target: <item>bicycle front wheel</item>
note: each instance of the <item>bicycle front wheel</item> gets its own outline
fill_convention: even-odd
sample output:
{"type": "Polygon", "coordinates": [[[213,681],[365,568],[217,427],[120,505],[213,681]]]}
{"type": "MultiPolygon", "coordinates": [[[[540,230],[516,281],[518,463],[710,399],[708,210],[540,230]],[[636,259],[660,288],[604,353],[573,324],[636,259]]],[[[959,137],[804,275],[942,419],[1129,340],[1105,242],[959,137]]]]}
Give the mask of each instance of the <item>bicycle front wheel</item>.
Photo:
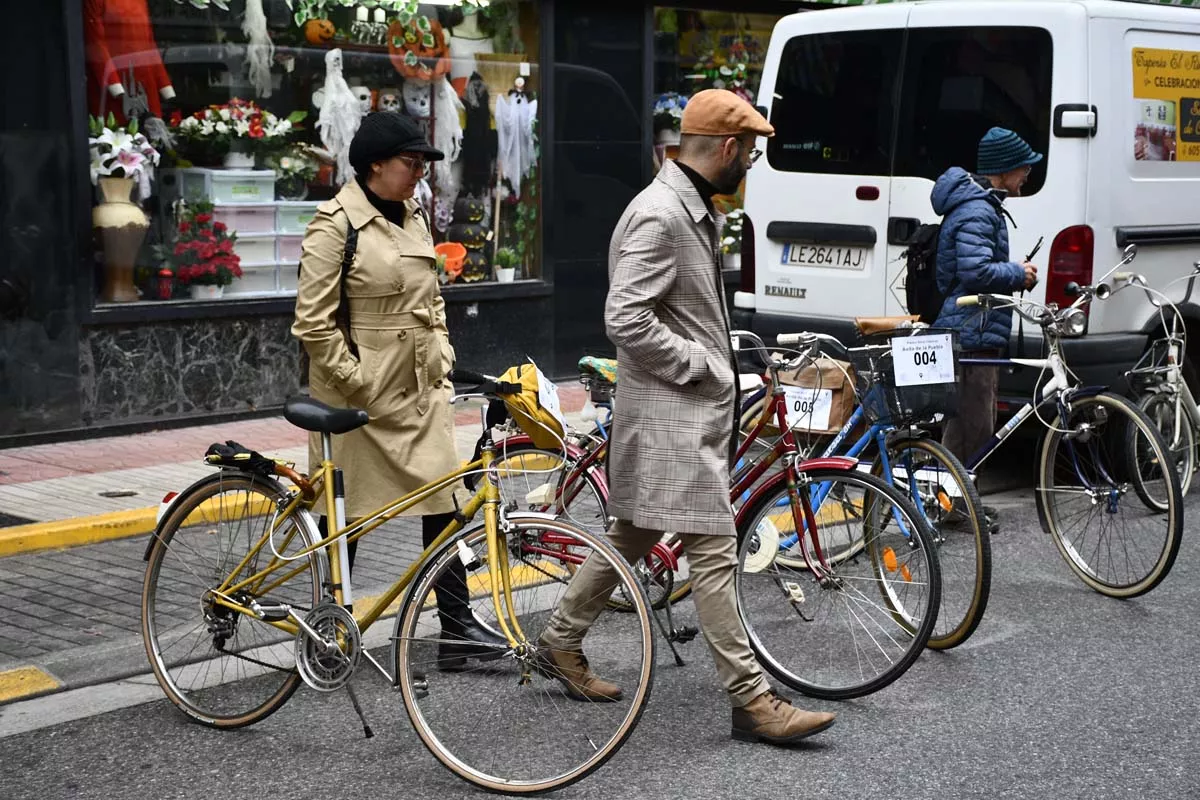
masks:
{"type": "MultiPolygon", "coordinates": [[[[939,442],[924,437],[897,440],[888,449],[892,475],[888,483],[899,486],[924,517],[932,532],[942,576],[941,600],[936,625],[927,645],[934,649],[948,649],[962,644],[976,630],[985,612],[990,592],[991,562],[990,536],[986,528],[982,502],[970,474],[957,458],[939,442]]],[[[876,458],[872,473],[884,478],[882,459],[876,458]]]]}
{"type": "Polygon", "coordinates": [[[268,605],[286,603],[302,614],[319,602],[325,562],[315,553],[296,555],[318,539],[309,519],[295,514],[281,521],[277,512],[287,493],[277,482],[248,475],[221,472],[191,487],[177,502],[156,533],[144,579],[141,614],[144,643],[155,677],[169,699],[192,720],[217,728],[237,728],[257,722],[280,708],[300,685],[294,654],[295,636],[216,602],[216,591],[243,583],[271,564],[281,565],[279,571],[226,593],[243,607],[255,600],[268,605]]]}
{"type": "MultiPolygon", "coordinates": [[[[1180,406],[1181,399],[1177,395],[1165,392],[1154,392],[1142,398],[1139,405],[1159,433],[1167,447],[1169,455],[1179,477],[1181,494],[1186,497],[1196,467],[1195,434],[1190,417],[1180,406]]],[[[1152,465],[1150,455],[1142,453],[1138,460],[1152,465]]],[[[1161,508],[1164,501],[1160,498],[1156,502],[1161,508]]]]}
{"type": "Polygon", "coordinates": [[[1149,463],[1170,464],[1168,449],[1147,416],[1127,399],[1114,394],[1104,393],[1072,400],[1065,420],[1061,414],[1042,440],[1037,504],[1040,519],[1072,571],[1089,587],[1110,597],[1131,598],[1152,590],[1170,572],[1181,543],[1183,511],[1179,477],[1174,469],[1148,468],[1149,463]]]}
{"type": "Polygon", "coordinates": [[[786,474],[777,476],[738,515],[739,554],[738,603],[754,651],[770,674],[793,689],[822,699],[848,699],[877,691],[892,683],[909,668],[924,648],[935,625],[940,599],[941,575],[928,527],[919,513],[904,496],[875,477],[850,470],[806,469],[795,493],[789,491],[786,474]],[[825,542],[860,542],[842,561],[817,556],[825,542]],[[807,524],[806,499],[811,509],[813,525],[807,524]]]}
{"type": "Polygon", "coordinates": [[[585,777],[611,758],[631,734],[650,696],[654,663],[654,641],[649,604],[632,568],[611,545],[598,536],[564,521],[509,515],[507,532],[500,535],[512,585],[512,609],[498,608],[487,566],[487,533],[482,525],[463,533],[431,558],[417,575],[398,617],[395,638],[395,668],[405,707],[420,739],[441,763],[466,781],[488,790],[510,794],[533,794],[565,787],[585,777]],[[584,643],[592,672],[621,687],[624,697],[614,702],[573,701],[559,682],[546,677],[538,667],[543,632],[571,585],[573,573],[590,579],[569,595],[576,618],[592,616],[578,609],[589,608],[599,614],[584,643]],[[502,630],[500,619],[520,626],[516,647],[499,647],[482,654],[466,671],[436,672],[440,649],[455,643],[444,638],[434,610],[436,586],[440,593],[451,583],[454,563],[468,563],[467,594],[475,618],[496,631],[502,630]],[[604,613],[602,609],[614,586],[629,602],[630,613],[604,613]]]}

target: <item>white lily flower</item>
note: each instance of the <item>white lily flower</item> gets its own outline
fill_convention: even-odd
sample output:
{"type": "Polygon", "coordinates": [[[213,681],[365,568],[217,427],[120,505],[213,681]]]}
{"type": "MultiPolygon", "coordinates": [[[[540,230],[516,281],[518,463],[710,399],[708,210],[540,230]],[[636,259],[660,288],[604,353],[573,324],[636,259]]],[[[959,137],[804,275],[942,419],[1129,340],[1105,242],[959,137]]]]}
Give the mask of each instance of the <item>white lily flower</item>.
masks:
{"type": "Polygon", "coordinates": [[[228,133],[230,129],[229,125],[225,122],[217,122],[214,127],[216,133],[221,135],[228,133]]]}

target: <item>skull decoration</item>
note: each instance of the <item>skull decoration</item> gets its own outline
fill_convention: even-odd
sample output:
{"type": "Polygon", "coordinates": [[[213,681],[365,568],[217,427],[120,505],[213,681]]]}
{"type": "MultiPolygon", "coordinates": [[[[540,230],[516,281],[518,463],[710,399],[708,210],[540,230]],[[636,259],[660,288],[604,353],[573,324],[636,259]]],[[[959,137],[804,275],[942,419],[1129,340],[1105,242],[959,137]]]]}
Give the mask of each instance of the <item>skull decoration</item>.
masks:
{"type": "Polygon", "coordinates": [[[371,90],[366,86],[359,84],[350,87],[351,91],[357,99],[364,115],[370,113],[372,105],[372,101],[371,90]]]}
{"type": "Polygon", "coordinates": [[[404,106],[410,116],[420,119],[424,119],[430,117],[431,97],[431,86],[429,82],[412,79],[404,82],[403,91],[404,106]]]}
{"type": "Polygon", "coordinates": [[[402,112],[402,98],[400,90],[395,88],[384,88],[379,91],[378,110],[383,111],[402,112]]]}

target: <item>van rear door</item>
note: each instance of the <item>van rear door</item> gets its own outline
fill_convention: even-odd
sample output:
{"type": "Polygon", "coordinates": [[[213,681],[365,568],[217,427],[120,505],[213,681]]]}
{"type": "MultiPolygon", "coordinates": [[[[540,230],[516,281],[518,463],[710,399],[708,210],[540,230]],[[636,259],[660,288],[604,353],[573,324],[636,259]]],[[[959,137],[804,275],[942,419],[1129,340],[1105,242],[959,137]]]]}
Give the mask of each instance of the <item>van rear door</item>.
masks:
{"type": "Polygon", "coordinates": [[[768,60],[760,96],[770,100],[770,117],[777,134],[767,141],[766,157],[752,170],[745,208],[755,231],[757,312],[802,317],[805,328],[822,329],[821,320],[879,314],[883,312],[892,151],[903,42],[910,6],[888,5],[848,13],[836,9],[794,15],[780,20],[772,36],[772,50],[782,42],[781,58],[768,60]]]}
{"type": "Polygon", "coordinates": [[[918,223],[938,221],[929,199],[936,178],[953,165],[975,172],[978,141],[993,125],[1014,130],[1045,158],[1031,173],[1020,197],[1009,198],[1004,205],[1016,223],[1009,226],[1011,259],[1020,263],[1042,238],[1043,244],[1035,259],[1043,282],[1032,294],[1040,299],[1048,279],[1046,266],[1058,233],[1085,222],[1085,208],[1088,137],[1052,135],[1056,109],[1089,107],[1087,20],[1083,5],[1057,2],[1022,3],[1016,16],[1013,2],[989,0],[973,3],[915,4],[909,19],[890,205],[887,313],[904,313],[905,242],[918,223]]]}

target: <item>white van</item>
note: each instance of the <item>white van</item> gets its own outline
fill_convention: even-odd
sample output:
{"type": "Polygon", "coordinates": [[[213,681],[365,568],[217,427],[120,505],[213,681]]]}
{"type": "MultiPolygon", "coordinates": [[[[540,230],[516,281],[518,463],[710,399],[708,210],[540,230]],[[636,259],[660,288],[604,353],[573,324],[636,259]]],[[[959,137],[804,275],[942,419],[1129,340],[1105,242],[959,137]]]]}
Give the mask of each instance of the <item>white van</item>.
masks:
{"type": "MultiPolygon", "coordinates": [[[[1140,247],[1133,268],[1157,288],[1188,271],[1200,255],[1200,10],[1117,0],[930,0],[796,13],[780,20],[771,38],[759,96],[777,133],[759,144],[766,154],[747,177],[741,287],[734,297],[734,324],[766,336],[801,330],[823,331],[852,342],[854,316],[905,314],[903,244],[920,222],[938,222],[929,202],[934,180],[950,166],[975,169],[977,140],[992,126],[1011,127],[1047,158],[1032,173],[1022,196],[1005,202],[1017,226],[1010,226],[1012,260],[1021,261],[1040,239],[1040,283],[1029,296],[1064,303],[1066,284],[1101,278],[1131,241],[1140,247]]],[[[1156,316],[1141,292],[1126,291],[1091,307],[1088,336],[1068,343],[1067,361],[1087,384],[1110,385],[1143,353],[1156,316]]],[[[1186,308],[1190,326],[1189,381],[1200,366],[1200,306],[1186,308]]],[[[1002,398],[1025,396],[1036,375],[1003,375],[1002,398]]],[[[1042,347],[1038,332],[1025,327],[1027,353],[1042,347]]]]}

